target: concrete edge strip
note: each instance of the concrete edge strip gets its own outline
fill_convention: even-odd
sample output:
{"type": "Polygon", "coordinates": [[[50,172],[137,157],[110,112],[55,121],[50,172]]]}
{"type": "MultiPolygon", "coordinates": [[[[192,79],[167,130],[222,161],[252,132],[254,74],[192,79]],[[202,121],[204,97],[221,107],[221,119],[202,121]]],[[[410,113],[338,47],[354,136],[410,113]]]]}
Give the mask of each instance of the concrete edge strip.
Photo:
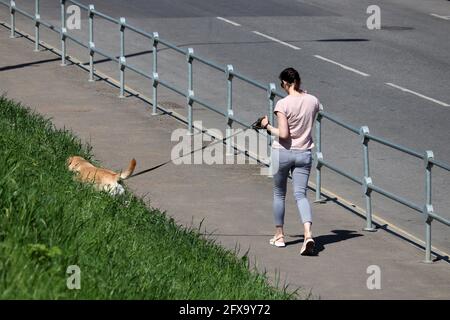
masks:
{"type": "MultiPolygon", "coordinates": [[[[390,228],[417,245],[425,247],[425,242],[403,229],[376,214],[372,214],[373,221],[380,225],[388,225],[390,228]]],[[[360,215],[365,216],[365,210],[352,202],[322,187],[322,194],[323,194],[331,198],[335,198],[337,202],[341,202],[346,206],[358,212],[360,215]]],[[[442,257],[449,257],[450,259],[450,254],[432,245],[432,250],[436,257],[436,253],[442,257]]],[[[315,189],[316,187],[315,183],[310,182],[309,185],[315,189]]]]}

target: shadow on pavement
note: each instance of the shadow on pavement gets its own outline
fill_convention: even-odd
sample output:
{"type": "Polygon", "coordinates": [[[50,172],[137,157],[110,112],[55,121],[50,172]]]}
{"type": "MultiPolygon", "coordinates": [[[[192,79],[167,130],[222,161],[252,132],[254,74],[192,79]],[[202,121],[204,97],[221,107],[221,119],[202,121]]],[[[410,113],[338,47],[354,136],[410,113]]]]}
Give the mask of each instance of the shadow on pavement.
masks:
{"type": "MultiPolygon", "coordinates": [[[[326,245],[354,238],[364,236],[356,231],[348,230],[331,230],[332,234],[321,235],[314,237],[315,243],[315,251],[314,256],[318,256],[318,254],[324,250],[326,245]]],[[[300,243],[304,241],[303,235],[296,235],[292,237],[298,237],[299,239],[291,241],[286,242],[286,246],[292,245],[300,243]]]]}
{"type": "Polygon", "coordinates": [[[54,58],[50,59],[40,60],[26,63],[14,65],[2,67],[0,67],[0,72],[5,71],[12,70],[16,69],[23,68],[35,65],[39,65],[45,63],[53,62],[58,61],[60,60],[59,56],[58,58],[54,58]]]}

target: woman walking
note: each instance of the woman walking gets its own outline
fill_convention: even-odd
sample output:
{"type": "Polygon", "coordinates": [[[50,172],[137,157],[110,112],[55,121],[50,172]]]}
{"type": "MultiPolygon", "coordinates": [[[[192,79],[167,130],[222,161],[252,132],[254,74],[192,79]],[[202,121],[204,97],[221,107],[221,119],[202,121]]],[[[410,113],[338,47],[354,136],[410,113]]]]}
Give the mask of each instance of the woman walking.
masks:
{"type": "Polygon", "coordinates": [[[311,207],[306,196],[307,187],[312,161],[311,150],[314,146],[311,134],[315,117],[319,109],[319,102],[317,98],[300,89],[301,81],[299,73],[294,68],[287,68],[280,73],[279,78],[283,89],[288,95],[277,102],[274,112],[277,117],[278,127],[271,126],[266,115],[261,124],[269,133],[279,138],[274,141],[272,148],[272,162],[277,169],[274,175],[273,198],[273,212],[276,229],[274,237],[270,240],[270,244],[279,247],[285,247],[283,226],[285,213],[285,200],[288,175],[292,174],[293,191],[300,217],[304,226],[304,241],[300,253],[304,255],[310,255],[314,253],[314,242],[311,229],[312,223],[311,207]]]}

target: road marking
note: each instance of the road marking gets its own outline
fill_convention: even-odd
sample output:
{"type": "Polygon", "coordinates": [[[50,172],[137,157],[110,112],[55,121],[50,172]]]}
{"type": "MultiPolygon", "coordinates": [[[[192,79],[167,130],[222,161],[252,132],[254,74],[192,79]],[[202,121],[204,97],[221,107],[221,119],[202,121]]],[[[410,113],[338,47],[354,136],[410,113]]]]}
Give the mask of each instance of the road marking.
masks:
{"type": "Polygon", "coordinates": [[[402,91],[407,92],[413,94],[422,98],[433,102],[446,107],[450,107],[450,105],[446,103],[432,98],[421,94],[413,91],[391,83],[384,83],[387,85],[401,90],[402,91]]]}
{"type": "Polygon", "coordinates": [[[261,33],[257,31],[251,31],[254,33],[263,37],[289,47],[295,50],[300,50],[301,48],[295,46],[280,40],[262,33],[261,33]]]}
{"type": "Polygon", "coordinates": [[[347,66],[339,63],[335,61],[328,59],[319,55],[314,55],[314,57],[315,57],[322,60],[332,63],[339,66],[344,69],[348,70],[366,77],[370,76],[369,74],[365,73],[353,68],[347,66]]]}
{"type": "Polygon", "coordinates": [[[222,17],[216,17],[216,18],[225,22],[231,24],[235,26],[241,26],[241,25],[237,23],[230,20],[226,19],[222,17]]]}
{"type": "Polygon", "coordinates": [[[429,14],[432,16],[446,20],[450,20],[450,16],[443,16],[431,13],[429,14]]]}

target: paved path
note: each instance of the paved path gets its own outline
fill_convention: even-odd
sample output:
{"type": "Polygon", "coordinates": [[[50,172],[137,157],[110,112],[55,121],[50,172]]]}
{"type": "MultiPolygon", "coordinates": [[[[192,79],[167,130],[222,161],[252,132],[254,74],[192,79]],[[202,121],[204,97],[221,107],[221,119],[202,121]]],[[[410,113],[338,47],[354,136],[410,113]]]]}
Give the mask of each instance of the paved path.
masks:
{"type": "MultiPolygon", "coordinates": [[[[108,0],[79,0],[86,5],[94,4],[96,9],[117,18],[123,16],[129,24],[150,32],[157,31],[162,39],[168,40],[184,49],[192,47],[197,55],[210,59],[222,65],[233,64],[234,70],[262,83],[274,82],[278,85],[277,75],[285,67],[292,66],[300,70],[304,88],[318,97],[326,110],[357,127],[368,125],[371,133],[420,152],[432,149],[437,160],[450,163],[450,118],[449,61],[450,43],[448,36],[450,21],[439,17],[450,16],[450,2],[445,0],[400,0],[376,1],[381,10],[382,30],[369,30],[365,24],[369,15],[366,11],[373,1],[311,0],[216,0],[212,1],[192,0],[108,0]],[[217,18],[225,18],[238,26],[217,18]]],[[[422,206],[424,199],[423,188],[423,161],[371,141],[370,146],[370,173],[375,184],[422,206]]],[[[325,120],[323,127],[322,148],[324,159],[357,177],[363,176],[362,155],[359,137],[325,120]]],[[[226,100],[225,74],[194,61],[194,90],[197,97],[225,112],[226,100]]],[[[233,102],[234,116],[248,123],[254,121],[255,114],[267,113],[266,92],[234,79],[233,102]]],[[[373,210],[382,217],[423,238],[424,234],[420,214],[374,193],[373,210]]],[[[188,88],[186,58],[161,44],[158,53],[158,69],[160,78],[182,90],[188,88]]],[[[127,63],[148,72],[152,69],[152,54],[150,41],[128,30],[125,35],[127,63]]],[[[119,30],[117,26],[101,18],[95,17],[95,47],[115,57],[119,54],[119,30]]],[[[450,196],[450,174],[436,169],[433,175],[433,209],[443,217],[450,218],[450,196]]],[[[325,168],[323,186],[337,192],[333,187],[339,185],[339,194],[360,206],[365,206],[359,185],[325,168]]],[[[186,115],[186,99],[160,86],[158,95],[160,104],[173,108],[186,115]]],[[[41,17],[55,26],[60,27],[60,5],[52,0],[41,0],[41,17]]],[[[215,113],[194,104],[196,119],[202,119],[209,127],[223,128],[225,121],[215,113]]],[[[450,253],[450,233],[445,225],[433,224],[434,244],[450,253]]],[[[145,93],[151,92],[151,81],[128,70],[126,74],[127,84],[145,93]]],[[[116,63],[95,54],[96,69],[118,78],[118,67],[116,63]]],[[[88,24],[86,11],[82,10],[81,30],[68,30],[70,34],[88,43],[88,24]]],[[[88,50],[68,40],[68,53],[87,63],[88,50]]],[[[41,27],[41,39],[59,48],[61,35],[41,27]]],[[[17,26],[34,35],[34,22],[17,14],[17,26]]],[[[17,1],[17,7],[34,13],[34,1],[17,1]]],[[[8,7],[0,6],[0,20],[9,21],[8,7]]]]}
{"type": "MultiPolygon", "coordinates": [[[[301,229],[290,188],[288,196],[286,227],[288,246],[283,249],[273,248],[267,243],[273,232],[271,209],[271,180],[259,174],[261,168],[257,165],[176,165],[170,163],[148,173],[128,180],[127,185],[138,195],[145,195],[150,201],[150,205],[167,211],[179,224],[198,227],[202,220],[201,230],[208,233],[225,247],[233,249],[237,246],[242,254],[249,250],[250,257],[260,270],[267,270],[272,280],[278,277],[291,288],[302,287],[304,293],[310,292],[324,299],[384,299],[403,298],[410,299],[427,298],[450,299],[450,264],[441,260],[431,265],[421,263],[425,253],[407,242],[381,229],[374,234],[361,231],[365,221],[331,201],[325,204],[313,205],[314,217],[314,231],[319,251],[317,257],[305,257],[298,255],[302,242],[301,229]],[[368,290],[366,283],[368,277],[367,268],[372,265],[380,266],[381,273],[381,290],[368,290]]],[[[88,74],[75,65],[61,67],[57,56],[48,51],[33,53],[33,44],[24,38],[8,39],[9,31],[0,26],[0,91],[52,118],[57,127],[70,127],[78,136],[92,144],[94,153],[108,168],[119,169],[125,166],[132,156],[138,160],[137,172],[147,169],[170,160],[171,150],[175,143],[170,141],[171,132],[178,128],[184,128],[183,124],[168,115],[151,116],[149,105],[134,97],[119,99],[117,89],[102,81],[91,83],[87,81],[88,74]]]]}

